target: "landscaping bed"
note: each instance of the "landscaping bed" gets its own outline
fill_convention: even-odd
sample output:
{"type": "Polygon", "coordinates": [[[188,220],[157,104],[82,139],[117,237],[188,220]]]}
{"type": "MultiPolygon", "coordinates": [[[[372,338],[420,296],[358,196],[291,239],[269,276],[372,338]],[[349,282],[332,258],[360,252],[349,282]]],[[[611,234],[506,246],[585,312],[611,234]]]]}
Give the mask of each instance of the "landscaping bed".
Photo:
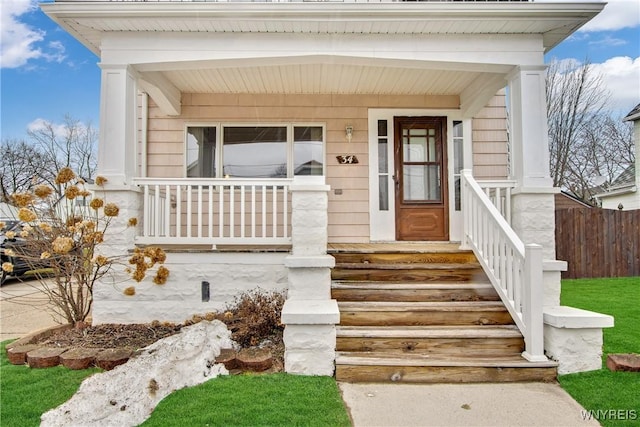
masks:
{"type": "MultiPolygon", "coordinates": [[[[251,318],[227,314],[212,314],[202,317],[198,316],[183,324],[154,322],[147,324],[106,324],[91,326],[83,323],[76,326],[64,325],[37,332],[7,345],[6,351],[9,362],[16,365],[27,364],[33,368],[43,368],[62,365],[70,369],[84,369],[95,366],[107,370],[124,363],[139,350],[159,340],[180,332],[182,327],[203,320],[221,319],[233,332],[247,331],[250,327],[245,323],[251,318]]],[[[223,363],[233,373],[249,370],[256,371],[281,372],[283,368],[284,346],[282,340],[282,330],[276,329],[268,336],[264,337],[254,345],[245,345],[249,342],[244,338],[245,346],[239,349],[227,349],[215,360],[219,363],[223,363]]]]}

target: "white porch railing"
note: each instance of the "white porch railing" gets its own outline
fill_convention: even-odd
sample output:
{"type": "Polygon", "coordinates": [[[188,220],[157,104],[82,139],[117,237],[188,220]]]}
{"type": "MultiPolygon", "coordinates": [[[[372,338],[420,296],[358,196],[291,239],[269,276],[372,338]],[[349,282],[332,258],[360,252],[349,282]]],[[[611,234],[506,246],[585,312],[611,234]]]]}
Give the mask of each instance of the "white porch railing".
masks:
{"type": "Polygon", "coordinates": [[[473,177],[470,170],[463,170],[461,174],[462,178],[462,210],[464,218],[464,231],[463,244],[471,248],[474,252],[493,285],[524,337],[525,341],[524,357],[532,361],[545,361],[543,337],[543,270],[542,247],[534,244],[525,245],[513,230],[494,203],[473,177]]]}
{"type": "Polygon", "coordinates": [[[514,187],[515,189],[516,181],[512,180],[482,180],[477,182],[480,187],[494,205],[509,224],[511,224],[511,192],[514,187]]]}
{"type": "Polygon", "coordinates": [[[192,178],[180,179],[138,178],[133,182],[140,187],[143,194],[143,207],[142,234],[136,237],[136,243],[149,244],[262,244],[268,245],[291,243],[290,232],[290,190],[291,180],[283,179],[262,180],[248,179],[202,179],[192,178]]]}

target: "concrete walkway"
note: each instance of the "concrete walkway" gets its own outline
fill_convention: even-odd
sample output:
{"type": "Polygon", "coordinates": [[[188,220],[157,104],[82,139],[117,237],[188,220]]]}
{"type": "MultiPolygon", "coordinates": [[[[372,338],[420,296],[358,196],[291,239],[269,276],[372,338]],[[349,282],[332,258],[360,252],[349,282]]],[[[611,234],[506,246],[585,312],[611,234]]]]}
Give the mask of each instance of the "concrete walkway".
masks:
{"type": "MultiPolygon", "coordinates": [[[[556,384],[530,383],[500,384],[447,384],[425,385],[393,384],[357,384],[339,383],[343,398],[350,412],[355,427],[450,426],[523,426],[563,427],[568,426],[599,426],[597,422],[583,420],[584,409],[556,384]]],[[[39,282],[11,280],[0,288],[0,341],[17,338],[38,330],[56,325],[52,312],[45,297],[38,292],[39,282]]]]}
{"type": "Polygon", "coordinates": [[[466,427],[477,426],[542,426],[546,427],[583,426],[599,426],[599,422],[585,420],[586,414],[583,408],[568,395],[558,384],[536,383],[464,384],[411,385],[407,384],[357,384],[339,383],[343,398],[351,413],[354,427],[395,426],[462,426],[466,427]]]}
{"type": "Polygon", "coordinates": [[[17,338],[42,329],[57,325],[53,318],[54,313],[50,307],[47,298],[37,289],[42,285],[36,280],[27,280],[23,282],[16,279],[9,279],[0,289],[0,341],[17,338]]]}

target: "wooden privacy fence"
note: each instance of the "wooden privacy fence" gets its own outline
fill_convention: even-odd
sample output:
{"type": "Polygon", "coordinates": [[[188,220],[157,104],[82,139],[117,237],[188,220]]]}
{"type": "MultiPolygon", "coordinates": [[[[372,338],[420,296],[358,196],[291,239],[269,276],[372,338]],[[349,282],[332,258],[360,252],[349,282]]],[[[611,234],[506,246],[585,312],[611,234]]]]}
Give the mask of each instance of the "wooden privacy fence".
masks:
{"type": "Polygon", "coordinates": [[[568,271],[563,273],[563,278],[628,277],[635,276],[640,276],[640,210],[630,211],[620,211],[592,208],[576,208],[570,209],[556,210],[556,259],[568,261],[568,271]]]}

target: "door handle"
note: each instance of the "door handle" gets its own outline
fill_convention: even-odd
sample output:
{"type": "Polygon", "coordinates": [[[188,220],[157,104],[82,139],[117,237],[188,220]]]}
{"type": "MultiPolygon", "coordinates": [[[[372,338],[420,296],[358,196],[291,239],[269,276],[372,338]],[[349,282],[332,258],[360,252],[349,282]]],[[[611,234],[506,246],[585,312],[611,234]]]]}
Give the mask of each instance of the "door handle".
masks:
{"type": "Polygon", "coordinates": [[[400,184],[398,175],[397,173],[393,175],[392,178],[395,184],[396,188],[399,188],[400,184]]]}

